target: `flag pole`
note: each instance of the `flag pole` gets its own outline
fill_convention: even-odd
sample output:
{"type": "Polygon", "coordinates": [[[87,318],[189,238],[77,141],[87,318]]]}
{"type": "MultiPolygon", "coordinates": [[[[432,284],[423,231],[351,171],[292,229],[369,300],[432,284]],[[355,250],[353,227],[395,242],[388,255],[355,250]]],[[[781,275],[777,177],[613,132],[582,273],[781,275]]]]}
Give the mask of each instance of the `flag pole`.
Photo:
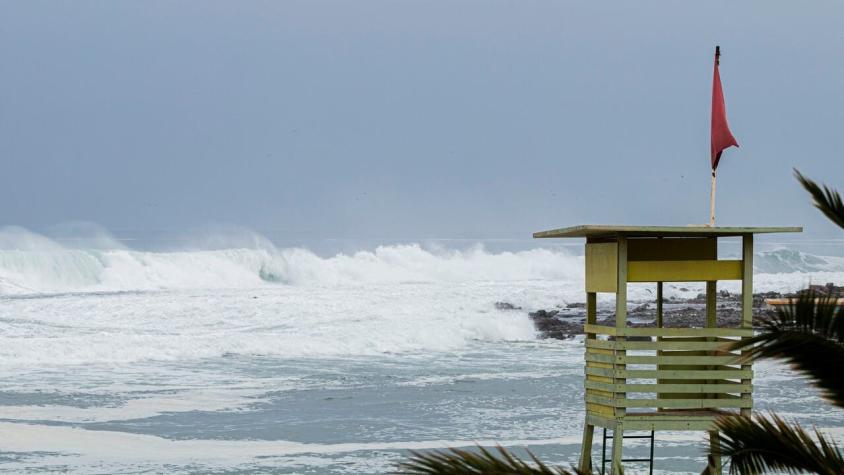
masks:
{"type": "MultiPolygon", "coordinates": [[[[715,227],[715,204],[716,182],[716,169],[713,167],[711,175],[711,182],[710,205],[710,214],[709,227],[715,227]]],[[[720,60],[720,46],[716,45],[715,57],[715,61],[716,69],[719,64],[720,60]]]]}
{"type": "Polygon", "coordinates": [[[715,224],[715,203],[716,181],[716,172],[713,168],[711,176],[711,182],[710,205],[710,217],[709,226],[714,228],[715,224]]]}

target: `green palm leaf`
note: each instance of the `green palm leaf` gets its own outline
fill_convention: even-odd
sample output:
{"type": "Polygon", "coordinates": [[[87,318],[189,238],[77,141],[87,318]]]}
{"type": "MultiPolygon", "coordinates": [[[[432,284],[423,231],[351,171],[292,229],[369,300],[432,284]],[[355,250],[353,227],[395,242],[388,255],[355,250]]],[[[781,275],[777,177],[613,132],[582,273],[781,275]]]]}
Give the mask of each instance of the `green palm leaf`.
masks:
{"type": "Polygon", "coordinates": [[[840,371],[844,366],[844,309],[836,305],[836,299],[827,297],[819,298],[812,292],[806,292],[792,304],[780,307],[774,317],[764,322],[760,334],[733,344],[732,349],[750,350],[749,356],[753,358],[771,358],[785,361],[804,374],[808,375],[821,390],[824,396],[839,407],[844,407],[844,380],[840,371]]]}
{"type": "Polygon", "coordinates": [[[400,464],[400,473],[410,475],[458,475],[481,474],[508,475],[570,475],[581,472],[570,472],[560,467],[549,467],[538,460],[532,453],[528,452],[532,460],[532,464],[518,458],[502,447],[497,447],[498,456],[479,446],[477,452],[452,448],[444,451],[420,452],[412,451],[409,460],[400,464]]]}
{"type": "Polygon", "coordinates": [[[832,221],[840,227],[844,228],[844,203],[839,193],[835,190],[830,188],[825,185],[819,185],[810,179],[806,178],[796,169],[793,170],[796,177],[807,191],[813,196],[815,206],[832,221]]]}
{"type": "Polygon", "coordinates": [[[790,425],[778,416],[772,414],[769,418],[758,416],[752,419],[743,417],[723,417],[715,423],[721,433],[719,450],[721,454],[730,458],[730,473],[747,474],[756,474],[768,471],[784,471],[788,473],[800,473],[807,472],[825,475],[838,475],[844,472],[844,457],[837,446],[816,430],[808,432],[798,425],[790,425]]]}

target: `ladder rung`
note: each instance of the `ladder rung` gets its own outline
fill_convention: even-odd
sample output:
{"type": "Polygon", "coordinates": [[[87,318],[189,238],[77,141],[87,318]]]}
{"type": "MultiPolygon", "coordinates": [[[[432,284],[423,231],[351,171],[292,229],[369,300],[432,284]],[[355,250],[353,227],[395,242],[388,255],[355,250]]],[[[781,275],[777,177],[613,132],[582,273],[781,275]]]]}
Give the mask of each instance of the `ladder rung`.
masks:
{"type": "MultiPolygon", "coordinates": [[[[650,462],[650,458],[647,458],[643,459],[623,459],[620,461],[625,462],[650,462]]],[[[611,457],[610,459],[605,459],[602,461],[606,462],[610,462],[612,461],[611,457]]]]}
{"type": "MultiPolygon", "coordinates": [[[[620,462],[649,462],[649,474],[653,474],[653,453],[655,438],[655,431],[651,431],[650,435],[626,435],[622,432],[621,439],[650,439],[650,458],[630,458],[626,459],[622,458],[620,462]]],[[[604,428],[603,433],[602,455],[601,474],[605,474],[605,466],[607,462],[612,462],[612,459],[606,459],[607,440],[614,438],[614,430],[612,435],[608,435],[606,427],[604,428]]]]}

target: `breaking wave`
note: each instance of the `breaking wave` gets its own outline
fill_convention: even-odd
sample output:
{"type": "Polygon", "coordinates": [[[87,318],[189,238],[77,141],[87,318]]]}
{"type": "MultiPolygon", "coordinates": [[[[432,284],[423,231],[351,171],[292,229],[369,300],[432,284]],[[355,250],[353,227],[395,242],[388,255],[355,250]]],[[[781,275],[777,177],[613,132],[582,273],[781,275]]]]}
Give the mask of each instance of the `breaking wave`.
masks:
{"type": "MultiPolygon", "coordinates": [[[[128,248],[101,231],[88,238],[71,241],[73,245],[16,227],[0,228],[0,295],[134,291],[198,288],[242,288],[273,284],[302,285],[330,285],[417,282],[457,282],[547,280],[581,281],[583,277],[583,257],[559,250],[535,249],[513,252],[490,253],[481,244],[462,250],[423,247],[419,244],[387,245],[353,253],[322,257],[304,248],[276,248],[265,238],[255,235],[232,246],[214,242],[213,249],[193,249],[163,252],[142,251],[128,248]]],[[[844,271],[844,258],[816,256],[788,249],[757,253],[755,260],[756,272],[771,274],[844,271]]],[[[202,244],[208,245],[215,239],[205,239],[202,244]]]]}
{"type": "Polygon", "coordinates": [[[115,241],[100,237],[93,246],[87,241],[71,247],[50,238],[18,228],[0,229],[0,294],[36,294],[70,292],[99,292],[202,288],[226,288],[249,287],[271,284],[306,285],[330,285],[380,283],[548,280],[582,280],[582,258],[565,252],[540,249],[512,252],[490,253],[479,244],[464,250],[429,249],[417,244],[380,246],[374,249],[324,258],[304,248],[276,248],[264,239],[256,240],[257,246],[162,252],[139,251],[128,248],[115,241]]]}
{"type": "Polygon", "coordinates": [[[808,272],[839,272],[844,271],[844,258],[829,256],[818,256],[794,250],[786,249],[779,249],[777,250],[757,253],[754,257],[754,267],[756,272],[763,273],[785,273],[808,272]]]}

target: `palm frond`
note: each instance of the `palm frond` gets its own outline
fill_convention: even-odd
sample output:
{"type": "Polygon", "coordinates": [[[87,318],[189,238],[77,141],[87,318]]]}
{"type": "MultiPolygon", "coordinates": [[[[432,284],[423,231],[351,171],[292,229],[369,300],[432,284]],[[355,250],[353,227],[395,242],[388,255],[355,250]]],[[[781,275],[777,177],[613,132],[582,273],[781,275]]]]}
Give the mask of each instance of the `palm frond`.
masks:
{"type": "Polygon", "coordinates": [[[447,450],[426,452],[411,451],[411,456],[409,460],[400,464],[398,473],[410,475],[458,475],[481,474],[510,475],[570,475],[583,473],[578,471],[570,472],[560,467],[549,467],[538,460],[532,453],[528,452],[532,460],[530,463],[520,459],[502,447],[497,447],[498,457],[485,448],[479,446],[477,452],[452,448],[447,450]]]}
{"type": "Polygon", "coordinates": [[[807,472],[828,475],[844,473],[844,457],[836,444],[816,430],[809,432],[798,425],[790,425],[776,414],[769,417],[757,416],[752,419],[744,417],[723,417],[715,422],[721,434],[719,450],[721,455],[730,458],[730,473],[747,474],[756,474],[768,471],[784,471],[788,473],[800,473],[807,472]]]}
{"type": "Polygon", "coordinates": [[[844,407],[844,379],[840,370],[844,367],[844,309],[836,305],[835,299],[830,297],[816,297],[815,292],[805,292],[793,303],[779,308],[775,316],[765,321],[759,334],[731,345],[731,349],[749,350],[750,358],[771,358],[787,362],[800,372],[810,377],[817,386],[821,389],[823,396],[839,407],[844,407]]]}
{"type": "Polygon", "coordinates": [[[814,198],[814,205],[826,216],[840,227],[844,228],[844,203],[839,193],[825,185],[819,185],[810,179],[801,174],[797,169],[794,169],[795,176],[802,185],[814,198]]]}

